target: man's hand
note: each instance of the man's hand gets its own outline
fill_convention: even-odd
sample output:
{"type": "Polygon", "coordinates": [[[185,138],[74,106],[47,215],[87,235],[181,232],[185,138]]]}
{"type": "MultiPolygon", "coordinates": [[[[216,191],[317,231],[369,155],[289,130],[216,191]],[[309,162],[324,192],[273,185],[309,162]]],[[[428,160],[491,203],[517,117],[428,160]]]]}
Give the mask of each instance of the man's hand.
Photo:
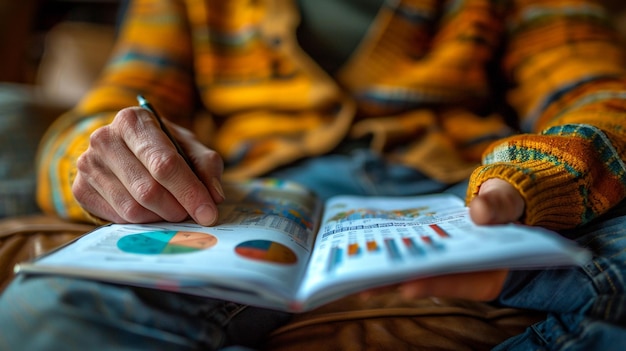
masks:
{"type": "MultiPolygon", "coordinates": [[[[401,296],[406,299],[414,299],[432,296],[452,298],[460,298],[478,301],[487,301],[495,299],[499,295],[509,270],[492,270],[494,271],[475,272],[438,276],[411,281],[392,286],[376,289],[362,293],[361,296],[365,298],[375,294],[394,289],[400,292],[401,296]]],[[[499,179],[490,179],[482,184],[478,194],[469,205],[471,219],[477,224],[482,225],[504,224],[517,221],[522,217],[525,207],[524,200],[516,189],[506,181],[499,179]]]]}
{"type": "Polygon", "coordinates": [[[89,147],[77,160],[77,173],[72,189],[74,196],[84,209],[97,217],[119,223],[144,223],[164,220],[174,222],[178,222],[190,217],[198,223],[204,225],[213,225],[217,218],[217,204],[225,199],[220,183],[223,166],[222,158],[214,151],[207,148],[196,140],[189,131],[181,127],[168,123],[172,132],[194,164],[196,173],[191,170],[166,135],[159,127],[157,122],[150,112],[142,108],[135,107],[121,110],[111,124],[98,129],[91,135],[89,147]]]}

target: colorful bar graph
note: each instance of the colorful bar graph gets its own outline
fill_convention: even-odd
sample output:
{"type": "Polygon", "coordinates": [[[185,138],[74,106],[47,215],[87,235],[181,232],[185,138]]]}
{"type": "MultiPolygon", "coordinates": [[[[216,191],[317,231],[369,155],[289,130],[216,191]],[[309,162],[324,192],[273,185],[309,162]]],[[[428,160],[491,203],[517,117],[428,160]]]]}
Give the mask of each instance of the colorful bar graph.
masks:
{"type": "Polygon", "coordinates": [[[332,248],[328,259],[327,272],[328,273],[332,272],[338,267],[342,260],[342,249],[336,246],[333,246],[332,248]]]}
{"type": "Polygon", "coordinates": [[[393,261],[398,261],[402,260],[402,257],[397,245],[394,239],[390,238],[385,238],[384,241],[385,247],[389,256],[389,258],[393,261]]]}
{"type": "Polygon", "coordinates": [[[438,225],[436,224],[430,224],[429,227],[435,231],[439,237],[444,238],[449,238],[450,236],[447,232],[438,225]]]}
{"type": "Polygon", "coordinates": [[[419,246],[416,244],[414,239],[410,237],[403,237],[402,240],[409,253],[414,256],[420,256],[424,254],[425,253],[423,249],[419,246]]]}
{"type": "Polygon", "coordinates": [[[348,246],[348,256],[354,256],[358,255],[361,251],[360,247],[358,243],[354,242],[355,243],[350,243],[348,246]]]}
{"type": "Polygon", "coordinates": [[[424,243],[428,245],[428,246],[438,250],[442,250],[446,247],[445,246],[441,241],[434,240],[431,236],[425,235],[420,236],[420,237],[424,243]]]}
{"type": "Polygon", "coordinates": [[[366,247],[368,252],[374,252],[379,250],[379,248],[378,243],[374,240],[368,240],[366,243],[366,247]]]}

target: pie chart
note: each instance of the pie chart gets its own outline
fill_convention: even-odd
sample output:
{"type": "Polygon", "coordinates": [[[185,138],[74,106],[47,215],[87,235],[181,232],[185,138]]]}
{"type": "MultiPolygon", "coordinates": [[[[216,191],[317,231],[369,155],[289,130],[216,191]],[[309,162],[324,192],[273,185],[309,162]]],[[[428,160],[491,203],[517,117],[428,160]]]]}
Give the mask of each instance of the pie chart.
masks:
{"type": "Polygon", "coordinates": [[[208,249],[214,246],[218,241],[216,237],[207,233],[184,231],[150,231],[124,236],[117,241],[117,247],[121,250],[128,253],[151,255],[168,254],[182,254],[195,252],[208,249]]]}
{"type": "Polygon", "coordinates": [[[270,263],[285,264],[293,264],[297,262],[297,256],[291,249],[286,246],[276,242],[265,240],[250,240],[237,245],[234,251],[241,257],[248,259],[270,263]]]}

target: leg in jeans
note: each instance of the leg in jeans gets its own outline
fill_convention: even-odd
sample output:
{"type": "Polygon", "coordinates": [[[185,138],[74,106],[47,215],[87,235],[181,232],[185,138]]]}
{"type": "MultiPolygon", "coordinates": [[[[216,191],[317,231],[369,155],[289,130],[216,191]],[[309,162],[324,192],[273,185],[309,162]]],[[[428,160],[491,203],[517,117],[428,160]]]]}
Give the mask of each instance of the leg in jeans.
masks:
{"type": "Polygon", "coordinates": [[[214,350],[229,345],[258,345],[269,332],[286,322],[290,316],[285,313],[244,306],[228,302],[148,289],[134,288],[85,280],[50,276],[19,276],[8,288],[0,299],[0,350],[111,350],[214,350]]]}
{"type": "Polygon", "coordinates": [[[503,343],[496,350],[626,350],[626,202],[623,203],[599,220],[587,226],[562,233],[563,235],[574,239],[581,245],[590,249],[594,257],[583,266],[578,268],[535,271],[521,271],[511,273],[498,302],[504,305],[548,312],[546,320],[531,326],[526,332],[503,343]]]}

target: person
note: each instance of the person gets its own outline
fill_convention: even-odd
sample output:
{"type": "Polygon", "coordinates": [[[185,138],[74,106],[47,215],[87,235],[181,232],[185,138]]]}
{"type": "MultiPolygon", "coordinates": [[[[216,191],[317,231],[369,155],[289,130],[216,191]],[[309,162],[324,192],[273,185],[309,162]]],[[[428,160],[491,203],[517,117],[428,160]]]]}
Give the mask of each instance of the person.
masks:
{"type": "MultiPolygon", "coordinates": [[[[480,225],[515,222],[556,230],[591,250],[594,257],[582,266],[556,270],[494,271],[410,281],[397,286],[405,298],[439,295],[491,301],[495,304],[546,312],[546,318],[495,349],[623,350],[626,345],[625,255],[626,133],[626,76],[624,56],[602,5],[592,0],[442,1],[406,0],[283,1],[133,0],[129,5],[116,49],[100,81],[74,109],[55,122],[43,140],[39,159],[38,202],[44,210],[68,219],[132,223],[192,220],[204,225],[214,225],[223,198],[222,181],[268,176],[299,181],[325,198],[336,193],[390,195],[452,192],[466,197],[472,219],[480,225]],[[190,169],[147,110],[136,107],[136,94],[144,94],[162,115],[194,165],[190,169]]],[[[12,349],[150,349],[185,350],[257,345],[268,332],[289,320],[287,314],[217,300],[201,299],[172,293],[59,277],[18,276],[0,299],[0,344],[12,349]]]]}

